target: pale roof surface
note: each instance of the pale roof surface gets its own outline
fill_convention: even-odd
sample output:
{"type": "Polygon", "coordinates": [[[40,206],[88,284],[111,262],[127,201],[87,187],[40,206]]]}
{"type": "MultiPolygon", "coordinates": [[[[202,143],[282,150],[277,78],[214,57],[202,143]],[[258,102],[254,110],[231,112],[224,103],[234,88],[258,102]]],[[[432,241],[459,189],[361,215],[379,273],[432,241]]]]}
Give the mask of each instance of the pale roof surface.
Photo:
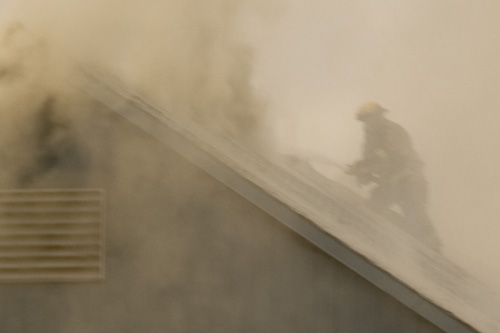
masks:
{"type": "Polygon", "coordinates": [[[300,159],[257,152],[234,140],[220,137],[190,122],[153,107],[138,97],[115,84],[111,87],[106,83],[93,77],[85,89],[94,97],[121,114],[239,193],[365,278],[444,330],[456,332],[471,332],[469,325],[483,332],[500,332],[500,300],[489,287],[442,255],[431,250],[399,227],[374,215],[364,206],[362,198],[340,184],[330,181],[300,159]]]}

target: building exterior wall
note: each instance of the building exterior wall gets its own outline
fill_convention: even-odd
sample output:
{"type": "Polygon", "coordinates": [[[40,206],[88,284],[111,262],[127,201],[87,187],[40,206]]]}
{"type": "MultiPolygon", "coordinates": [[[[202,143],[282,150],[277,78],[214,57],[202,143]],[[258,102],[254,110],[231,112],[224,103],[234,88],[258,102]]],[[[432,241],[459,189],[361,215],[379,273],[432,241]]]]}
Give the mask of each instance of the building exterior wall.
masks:
{"type": "Polygon", "coordinates": [[[120,117],[94,104],[92,114],[85,121],[72,124],[78,136],[79,148],[86,156],[85,168],[78,167],[78,183],[73,177],[60,179],[59,174],[74,175],[70,165],[54,165],[52,169],[30,183],[31,187],[75,186],[103,188],[106,192],[106,280],[101,283],[63,284],[0,284],[0,326],[3,332],[314,332],[440,332],[437,328],[411,311],[335,260],[324,253],[243,198],[163,145],[157,142],[120,117]]]}

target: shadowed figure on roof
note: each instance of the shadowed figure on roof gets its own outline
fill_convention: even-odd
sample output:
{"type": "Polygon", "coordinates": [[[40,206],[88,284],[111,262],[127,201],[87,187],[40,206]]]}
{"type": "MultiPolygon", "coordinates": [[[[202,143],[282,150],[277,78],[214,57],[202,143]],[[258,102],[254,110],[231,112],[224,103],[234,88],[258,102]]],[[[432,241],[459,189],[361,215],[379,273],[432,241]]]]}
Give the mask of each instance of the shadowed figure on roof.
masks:
{"type": "Polygon", "coordinates": [[[427,209],[427,183],[423,171],[423,164],[414,148],[409,135],[403,127],[385,117],[387,110],[376,103],[370,102],[359,108],[356,116],[359,121],[363,122],[365,139],[363,149],[362,158],[350,166],[347,173],[355,176],[360,186],[366,186],[375,185],[370,194],[369,203],[372,208],[383,215],[387,213],[395,204],[402,212],[407,224],[407,228],[418,238],[436,250],[440,250],[440,243],[428,214],[427,209]]]}
{"type": "Polygon", "coordinates": [[[73,127],[70,121],[61,116],[56,110],[57,109],[56,100],[53,96],[48,96],[40,106],[35,119],[36,126],[34,131],[35,151],[34,162],[22,172],[19,178],[19,185],[22,187],[32,186],[41,179],[46,178],[53,184],[60,186],[81,186],[84,178],[88,170],[88,157],[84,148],[75,135],[73,127]]]}

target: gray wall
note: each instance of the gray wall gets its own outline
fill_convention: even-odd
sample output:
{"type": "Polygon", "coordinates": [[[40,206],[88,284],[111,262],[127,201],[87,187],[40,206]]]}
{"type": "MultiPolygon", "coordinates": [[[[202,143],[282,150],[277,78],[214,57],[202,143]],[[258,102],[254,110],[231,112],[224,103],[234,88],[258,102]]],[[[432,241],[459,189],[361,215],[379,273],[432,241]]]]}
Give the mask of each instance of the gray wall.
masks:
{"type": "MultiPolygon", "coordinates": [[[[86,163],[65,163],[65,158],[30,179],[24,187],[78,186],[105,188],[107,195],[107,277],[104,283],[0,285],[0,327],[3,332],[438,332],[438,329],[282,225],[277,221],[172,151],[155,141],[123,119],[97,105],[90,105],[93,111],[84,119],[70,124],[75,144],[72,155],[85,156],[86,163]]],[[[86,111],[90,106],[84,103],[81,108],[86,111]]]]}

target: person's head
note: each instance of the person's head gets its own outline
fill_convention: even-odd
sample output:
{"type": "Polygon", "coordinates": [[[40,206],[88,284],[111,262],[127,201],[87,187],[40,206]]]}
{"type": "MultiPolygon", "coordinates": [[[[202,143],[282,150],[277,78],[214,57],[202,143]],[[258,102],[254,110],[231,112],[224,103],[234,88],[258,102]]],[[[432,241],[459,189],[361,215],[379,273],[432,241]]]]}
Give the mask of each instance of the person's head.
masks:
{"type": "Polygon", "coordinates": [[[380,106],[378,103],[374,102],[368,102],[364,104],[357,110],[356,117],[356,119],[363,122],[367,121],[371,119],[375,119],[383,117],[385,112],[389,111],[388,110],[380,106]]]}

